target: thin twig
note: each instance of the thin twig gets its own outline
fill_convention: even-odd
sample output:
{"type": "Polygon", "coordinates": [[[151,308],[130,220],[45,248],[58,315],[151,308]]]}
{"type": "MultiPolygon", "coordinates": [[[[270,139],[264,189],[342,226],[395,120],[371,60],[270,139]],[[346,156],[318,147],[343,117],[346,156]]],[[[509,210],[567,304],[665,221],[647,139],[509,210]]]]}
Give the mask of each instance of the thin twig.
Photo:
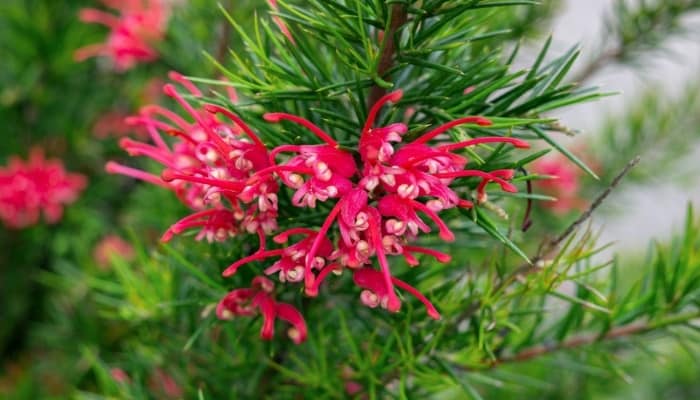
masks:
{"type": "Polygon", "coordinates": [[[608,186],[591,204],[585,212],[584,212],[557,237],[547,243],[541,248],[539,253],[533,261],[533,264],[540,260],[544,254],[546,254],[557,247],[565,240],[581,225],[592,216],[593,213],[604,201],[619,184],[624,177],[629,173],[632,168],[638,164],[640,160],[640,156],[635,156],[612,181],[608,186]]]}
{"type": "MultiPolygon", "coordinates": [[[[608,186],[591,204],[588,209],[584,212],[557,237],[543,244],[540,248],[537,255],[532,259],[530,263],[522,265],[516,269],[507,277],[496,284],[493,290],[494,293],[498,292],[512,283],[521,277],[537,271],[540,267],[539,262],[547,254],[556,248],[574,232],[581,225],[592,216],[593,213],[619,184],[632,168],[638,164],[641,156],[637,156],[629,162],[617,176],[612,181],[608,186]]],[[[468,307],[459,318],[460,320],[470,318],[472,314],[478,310],[481,303],[477,300],[468,307]]]]}
{"type": "Polygon", "coordinates": [[[696,319],[700,318],[700,312],[696,311],[686,314],[677,315],[655,323],[638,322],[625,325],[612,329],[603,335],[597,334],[590,334],[573,337],[565,341],[552,345],[539,345],[524,350],[512,356],[500,358],[491,362],[488,367],[493,368],[504,363],[523,362],[557,351],[576,348],[593,344],[597,342],[622,338],[645,333],[668,326],[683,324],[696,319]]]}
{"type": "MultiPolygon", "coordinates": [[[[407,13],[405,5],[396,3],[391,6],[390,15],[390,25],[388,29],[384,34],[384,44],[377,70],[377,76],[383,79],[386,74],[392,66],[396,49],[396,32],[407,22],[407,13]]],[[[376,84],[371,88],[368,100],[368,106],[370,107],[385,94],[387,90],[376,84]]]]}
{"type": "Polygon", "coordinates": [[[619,61],[624,53],[620,47],[615,49],[612,49],[602,52],[581,71],[575,75],[572,81],[578,84],[583,83],[600,70],[609,65],[619,61]]]}

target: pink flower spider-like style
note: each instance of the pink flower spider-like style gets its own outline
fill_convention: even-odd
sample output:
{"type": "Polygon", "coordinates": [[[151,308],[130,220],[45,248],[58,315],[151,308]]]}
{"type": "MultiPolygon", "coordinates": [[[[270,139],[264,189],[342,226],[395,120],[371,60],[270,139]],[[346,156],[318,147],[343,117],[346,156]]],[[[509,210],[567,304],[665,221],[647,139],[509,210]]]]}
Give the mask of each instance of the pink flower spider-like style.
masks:
{"type": "Polygon", "coordinates": [[[110,58],[118,71],[126,71],[141,62],[150,62],[158,59],[158,54],[152,46],[163,38],[170,12],[168,2],[164,0],[101,0],[105,5],[117,11],[119,15],[112,14],[98,9],[86,8],[80,11],[79,18],[84,22],[101,24],[109,28],[110,32],[105,43],[89,45],[79,49],[75,53],[75,60],[82,61],[93,56],[104,56],[110,58]]]}
{"type": "MultiPolygon", "coordinates": [[[[173,190],[182,201],[195,212],[172,225],[163,236],[163,241],[168,241],[174,235],[193,228],[201,228],[197,239],[205,238],[210,241],[222,241],[241,232],[255,233],[261,231],[268,234],[277,229],[277,193],[279,186],[272,176],[249,183],[249,178],[257,171],[269,167],[269,156],[266,147],[258,137],[238,116],[220,106],[210,105],[196,110],[178,91],[172,84],[165,84],[164,89],[165,94],[175,99],[188,113],[193,122],[188,121],[177,114],[160,106],[149,105],[142,108],[139,116],[130,118],[129,123],[145,127],[151,138],[152,144],[140,142],[127,138],[121,140],[120,144],[131,156],[145,156],[162,164],[165,168],[159,176],[113,162],[107,163],[107,172],[122,174],[173,190]],[[176,142],[170,146],[159,132],[163,132],[175,137],[176,142]],[[227,118],[230,122],[223,122],[216,117],[220,114],[227,118]]],[[[182,75],[172,72],[169,77],[187,89],[192,96],[201,98],[202,92],[182,75]]]]}
{"type": "Polygon", "coordinates": [[[253,279],[250,288],[242,288],[236,289],[227,294],[218,304],[216,310],[217,317],[223,320],[229,320],[239,316],[251,316],[261,313],[263,321],[260,337],[265,340],[271,340],[274,336],[274,323],[277,318],[287,322],[291,325],[287,332],[290,339],[297,344],[303,342],[307,336],[307,326],[300,312],[292,305],[276,301],[274,297],[274,283],[266,277],[258,276],[253,279]]]}

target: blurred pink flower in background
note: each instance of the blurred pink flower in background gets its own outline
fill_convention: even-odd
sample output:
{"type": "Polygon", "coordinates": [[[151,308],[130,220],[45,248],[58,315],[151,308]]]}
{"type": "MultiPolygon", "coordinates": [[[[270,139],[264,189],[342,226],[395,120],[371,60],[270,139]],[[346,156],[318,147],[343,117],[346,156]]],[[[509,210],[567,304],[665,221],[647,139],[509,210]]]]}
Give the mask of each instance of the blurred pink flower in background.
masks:
{"type": "MultiPolygon", "coordinates": [[[[148,375],[148,389],[155,398],[160,399],[180,399],[185,394],[181,386],[175,379],[173,376],[161,368],[155,367],[148,375]]],[[[123,369],[118,367],[114,367],[110,369],[110,374],[113,380],[120,384],[129,385],[133,382],[128,373],[123,369]]]]}
{"type": "Polygon", "coordinates": [[[148,133],[143,127],[130,125],[125,120],[131,115],[119,110],[112,110],[104,113],[96,120],[92,128],[92,132],[95,137],[99,139],[106,139],[110,137],[122,137],[131,134],[141,138],[148,138],[148,133]]]}
{"type": "Polygon", "coordinates": [[[133,247],[127,242],[116,234],[111,234],[104,237],[95,247],[93,251],[93,256],[98,266],[104,268],[108,267],[112,258],[116,256],[128,261],[133,259],[135,255],[133,247]]]}
{"type": "Polygon", "coordinates": [[[29,158],[26,162],[18,157],[11,157],[7,167],[0,167],[0,218],[7,227],[18,229],[37,224],[42,213],[47,223],[56,223],[62,218],[64,205],[74,202],[87,183],[86,179],[83,175],[66,172],[61,161],[54,159],[45,159],[42,149],[35,147],[30,152],[29,158]]]}
{"type": "Polygon", "coordinates": [[[80,19],[85,22],[102,24],[111,29],[106,42],[86,46],[79,49],[75,52],[75,59],[79,62],[91,57],[100,56],[110,57],[116,69],[120,71],[128,70],[140,62],[151,62],[158,58],[158,54],[152,46],[163,38],[170,10],[167,2],[163,0],[101,0],[105,5],[116,10],[120,14],[117,15],[100,10],[91,8],[82,9],[79,15],[80,19]]]}
{"type": "Polygon", "coordinates": [[[581,178],[584,173],[580,168],[561,154],[542,157],[533,163],[532,172],[542,175],[548,175],[552,179],[540,180],[534,183],[544,194],[558,198],[554,201],[549,201],[541,202],[542,206],[558,214],[564,214],[573,210],[582,209],[585,205],[585,201],[580,197],[581,185],[581,178]]]}
{"type": "MultiPolygon", "coordinates": [[[[282,33],[291,43],[295,45],[296,43],[287,25],[282,18],[274,14],[272,17],[273,22],[277,25],[278,28],[282,33]]],[[[268,5],[274,13],[279,12],[279,8],[276,0],[268,0],[268,5]]]]}
{"type": "Polygon", "coordinates": [[[160,399],[180,399],[185,394],[182,388],[173,376],[169,374],[161,368],[155,368],[149,378],[148,386],[154,396],[160,399]]]}
{"type": "Polygon", "coordinates": [[[145,84],[143,88],[140,93],[139,100],[141,104],[146,104],[157,103],[161,101],[163,97],[162,87],[167,83],[164,79],[158,77],[154,77],[149,79],[145,84]]]}
{"type": "Polygon", "coordinates": [[[110,374],[115,381],[120,384],[128,384],[132,381],[131,380],[129,376],[122,368],[115,367],[110,369],[110,374]]]}

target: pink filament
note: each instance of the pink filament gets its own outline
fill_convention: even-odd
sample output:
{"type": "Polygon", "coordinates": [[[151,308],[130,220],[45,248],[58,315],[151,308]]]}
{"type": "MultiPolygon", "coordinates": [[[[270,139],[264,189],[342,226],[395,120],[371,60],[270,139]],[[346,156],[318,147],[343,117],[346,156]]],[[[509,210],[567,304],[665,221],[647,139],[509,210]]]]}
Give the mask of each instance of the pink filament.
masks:
{"type": "Polygon", "coordinates": [[[170,149],[160,135],[154,125],[150,123],[146,123],[146,128],[151,138],[156,145],[156,146],[165,151],[170,151],[170,149]]]}
{"type": "Polygon", "coordinates": [[[493,181],[498,183],[504,191],[515,193],[513,192],[517,192],[517,187],[510,183],[492,174],[483,171],[475,170],[462,170],[464,171],[459,171],[433,174],[436,178],[447,178],[470,177],[480,177],[488,181],[493,181]]]}
{"type": "Polygon", "coordinates": [[[387,94],[379,99],[371,108],[365,123],[362,130],[360,140],[365,137],[365,136],[370,130],[375,121],[380,109],[388,102],[396,102],[402,98],[403,94],[403,90],[398,90],[387,94]]]}
{"type": "Polygon", "coordinates": [[[302,166],[298,165],[276,165],[264,168],[258,171],[249,178],[248,181],[250,183],[254,183],[264,176],[279,172],[293,172],[301,174],[313,174],[313,170],[309,167],[302,166]]]}
{"type": "Polygon", "coordinates": [[[421,293],[416,289],[410,285],[405,282],[398,279],[399,278],[392,277],[393,283],[398,287],[410,293],[425,305],[428,315],[435,320],[439,320],[441,317],[439,313],[435,308],[431,302],[421,293]]]}
{"type": "Polygon", "coordinates": [[[137,179],[145,181],[165,188],[170,188],[170,186],[161,179],[156,176],[137,169],[131,168],[111,161],[106,164],[105,168],[106,172],[114,174],[119,174],[131,177],[137,179]]]}
{"type": "Polygon", "coordinates": [[[330,145],[334,147],[338,146],[337,142],[319,127],[306,119],[293,115],[285,113],[267,113],[262,117],[267,121],[276,123],[282,120],[289,120],[305,127],[312,132],[323,141],[330,145]]]}
{"type": "Polygon", "coordinates": [[[153,118],[144,116],[133,116],[126,118],[125,122],[130,125],[135,125],[142,124],[148,126],[155,127],[164,131],[175,129],[171,125],[153,118]]]}
{"type": "Polygon", "coordinates": [[[289,236],[303,234],[310,236],[314,235],[318,232],[308,228],[298,227],[296,228],[292,228],[277,235],[272,239],[276,243],[284,243],[288,241],[289,236]]]}
{"type": "Polygon", "coordinates": [[[339,267],[339,265],[334,263],[327,266],[321,270],[316,278],[313,283],[311,287],[306,288],[305,291],[306,295],[310,297],[316,297],[318,294],[320,284],[324,281],[328,274],[339,267]]]}
{"type": "Polygon", "coordinates": [[[450,242],[454,241],[455,239],[454,235],[441,218],[433,211],[423,204],[414,200],[410,200],[413,207],[421,211],[429,217],[435,222],[438,227],[440,231],[440,237],[444,240],[450,242]]]}
{"type": "Polygon", "coordinates": [[[198,219],[203,217],[207,217],[220,211],[216,209],[210,209],[197,212],[185,217],[178,221],[169,228],[163,235],[160,240],[162,242],[167,242],[171,239],[173,235],[181,232],[184,230],[182,226],[187,227],[195,226],[191,224],[201,223],[201,221],[195,221],[198,219]]]}
{"type": "Polygon", "coordinates": [[[418,144],[425,143],[444,132],[450,129],[459,125],[468,124],[477,124],[481,126],[488,126],[492,124],[491,121],[485,118],[476,116],[470,116],[451,121],[440,126],[430,131],[418,138],[412,142],[418,144]]]}
{"type": "Polygon", "coordinates": [[[301,148],[300,146],[294,145],[280,145],[272,150],[269,155],[271,164],[275,164],[275,156],[281,152],[300,152],[301,148]]]}
{"type": "Polygon", "coordinates": [[[141,108],[141,113],[150,116],[155,114],[160,115],[168,119],[184,130],[190,130],[190,124],[181,117],[175,113],[169,110],[157,105],[148,105],[141,108]]]}
{"type": "Polygon", "coordinates": [[[263,259],[273,257],[279,256],[283,254],[284,249],[275,249],[271,250],[263,251],[258,251],[251,255],[240,259],[235,262],[228,267],[222,272],[222,276],[227,277],[234,275],[239,267],[254,261],[263,259]]]}
{"type": "Polygon", "coordinates": [[[120,22],[121,22],[119,18],[112,14],[95,9],[88,8],[80,11],[79,15],[79,19],[84,22],[93,23],[97,23],[102,24],[112,29],[118,29],[120,22]]]}
{"type": "Polygon", "coordinates": [[[266,147],[260,139],[244,121],[239,117],[233,113],[226,109],[217,105],[211,104],[207,104],[203,106],[207,112],[214,113],[221,113],[241,127],[250,139],[257,145],[263,148],[266,147]]]}
{"type": "Polygon", "coordinates": [[[171,160],[168,156],[163,154],[161,150],[152,146],[139,142],[134,141],[128,138],[122,138],[119,143],[122,148],[128,152],[131,156],[141,155],[146,156],[155,160],[167,166],[172,166],[171,160]]]}
{"type": "Polygon", "coordinates": [[[433,257],[437,260],[442,263],[448,263],[451,259],[451,255],[444,253],[428,248],[414,246],[410,246],[407,245],[402,248],[407,251],[421,253],[429,255],[433,257]]]}
{"type": "Polygon", "coordinates": [[[393,286],[391,273],[389,267],[383,247],[380,222],[381,218],[378,211],[374,210],[373,215],[375,218],[370,221],[370,229],[372,229],[374,246],[386,287],[387,293],[387,309],[392,312],[398,312],[401,306],[400,300],[397,297],[393,286]]]}
{"type": "Polygon", "coordinates": [[[463,148],[476,145],[488,143],[509,143],[513,145],[518,148],[529,148],[530,146],[528,142],[516,138],[506,137],[483,137],[481,138],[477,138],[457,143],[438,146],[438,149],[444,151],[452,151],[463,148]]]}
{"type": "Polygon", "coordinates": [[[175,71],[170,71],[167,76],[172,80],[179,83],[194,95],[194,96],[201,97],[202,93],[191,81],[181,74],[175,71]]]}
{"type": "Polygon", "coordinates": [[[305,282],[305,289],[309,289],[313,286],[314,278],[311,271],[313,262],[317,251],[320,246],[323,239],[338,215],[344,203],[341,198],[331,211],[321,227],[311,246],[307,255],[306,255],[304,276],[305,282]]]}
{"type": "Polygon", "coordinates": [[[222,180],[206,178],[195,176],[186,175],[174,172],[174,171],[165,169],[162,173],[161,176],[164,181],[169,182],[178,179],[193,182],[205,184],[222,188],[234,191],[239,191],[245,188],[245,184],[238,182],[231,182],[222,180]]]}

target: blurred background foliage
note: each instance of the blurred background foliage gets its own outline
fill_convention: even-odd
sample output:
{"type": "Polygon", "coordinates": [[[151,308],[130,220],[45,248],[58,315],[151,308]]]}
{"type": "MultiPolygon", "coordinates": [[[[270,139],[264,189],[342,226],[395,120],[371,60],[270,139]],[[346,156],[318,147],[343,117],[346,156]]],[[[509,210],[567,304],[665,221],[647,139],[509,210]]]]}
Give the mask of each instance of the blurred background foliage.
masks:
{"type": "MultiPolygon", "coordinates": [[[[519,265],[522,261],[511,251],[467,225],[463,234],[475,234],[473,242],[452,254],[469,265],[447,265],[438,276],[432,266],[420,271],[421,285],[431,289],[439,307],[456,318],[441,322],[425,322],[420,308],[393,315],[364,309],[348,311],[357,301],[353,293],[340,290],[304,312],[315,325],[307,346],[293,347],[282,341],[257,341],[258,324],[248,318],[221,323],[213,316],[213,307],[230,283],[219,279],[220,266],[248,250],[183,239],[159,246],[157,237],[186,211],[172,195],[158,188],[102,173],[107,160],[127,158],[118,147],[118,124],[99,130],[99,119],[106,114],[127,115],[152,102],[162,102],[159,86],[169,70],[217,80],[223,72],[211,59],[233,75],[241,71],[227,49],[243,53],[245,42],[213,2],[206,0],[176,1],[158,61],[118,74],[102,59],[76,63],[72,55],[78,47],[104,40],[105,29],[78,21],[78,9],[96,4],[89,0],[7,0],[0,2],[0,164],[38,144],[70,169],[89,176],[89,188],[57,226],[38,225],[21,231],[0,228],[0,398],[101,398],[298,398],[302,386],[305,398],[353,398],[396,398],[522,398],[687,399],[700,397],[700,353],[696,310],[700,299],[700,224],[690,209],[684,231],[626,255],[598,254],[606,243],[595,243],[596,233],[583,229],[548,270],[551,285],[576,283],[574,296],[552,300],[550,290],[512,270],[499,270],[495,265],[519,265]],[[100,261],[97,244],[110,235],[118,235],[133,247],[133,255],[123,249],[100,261]],[[610,333],[611,326],[627,327],[638,319],[639,336],[594,340],[610,333]],[[512,277],[514,292],[502,293],[492,286],[492,278],[512,277]],[[445,276],[458,283],[452,287],[441,283],[445,276]],[[534,349],[536,357],[523,357],[534,349]],[[688,320],[668,320],[679,315],[688,320]]],[[[646,160],[620,184],[652,185],[660,180],[684,179],[696,169],[670,177],[668,173],[700,140],[698,81],[674,99],[660,99],[655,88],[637,99],[629,99],[627,110],[600,121],[600,131],[570,147],[601,176],[598,181],[582,174],[579,198],[592,200],[636,154],[646,160]]],[[[696,0],[622,2],[607,19],[608,29],[596,54],[589,54],[572,82],[586,82],[602,68],[615,63],[637,64],[648,54],[660,51],[670,36],[691,33],[682,19],[700,8],[696,0]]],[[[504,45],[511,52],[520,44],[541,46],[562,2],[545,0],[538,7],[524,1],[503,11],[479,10],[480,32],[489,32],[470,49],[474,55],[504,45]]],[[[499,223],[509,228],[509,236],[532,255],[540,242],[527,238],[555,236],[577,217],[578,209],[559,215],[536,201],[529,233],[518,232],[522,211],[499,223]]],[[[252,32],[257,16],[269,13],[265,1],[222,0],[221,4],[245,32],[252,32]]],[[[546,61],[558,66],[576,58],[573,52],[558,61],[543,50],[546,61]]],[[[469,105],[493,112],[497,104],[469,105]]],[[[425,0],[422,5],[459,3],[425,0]]],[[[574,131],[561,126],[562,139],[574,131]]]]}

